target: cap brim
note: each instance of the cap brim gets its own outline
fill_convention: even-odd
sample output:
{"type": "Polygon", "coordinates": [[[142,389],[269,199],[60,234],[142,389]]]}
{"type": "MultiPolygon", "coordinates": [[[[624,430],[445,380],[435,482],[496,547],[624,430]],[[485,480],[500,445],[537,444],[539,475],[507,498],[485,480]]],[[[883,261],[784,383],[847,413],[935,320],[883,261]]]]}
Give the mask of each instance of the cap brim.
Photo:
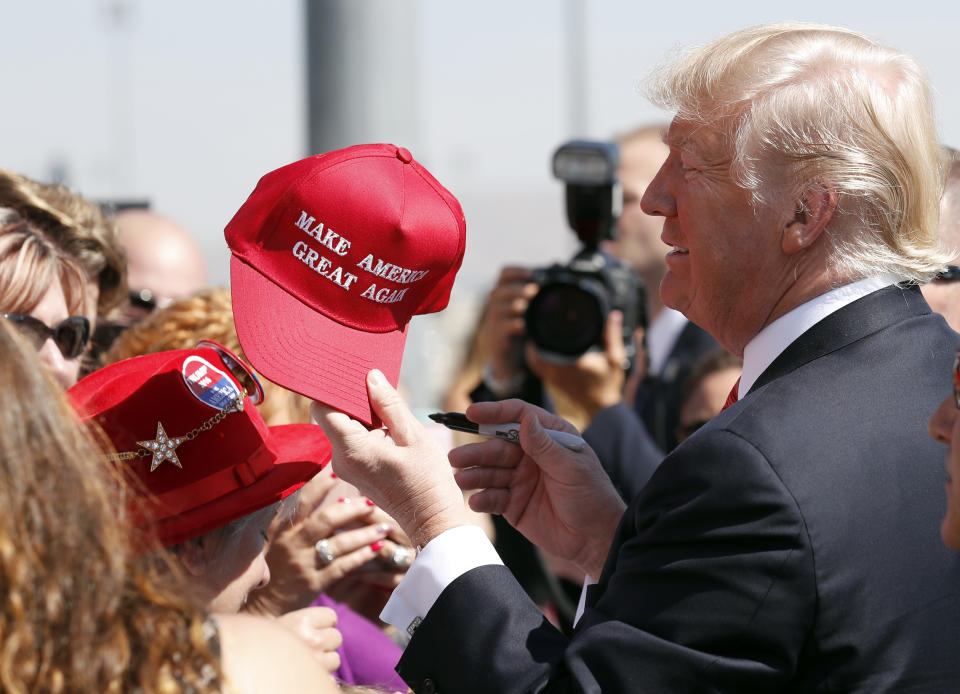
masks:
{"type": "Polygon", "coordinates": [[[251,485],[242,487],[198,507],[166,518],[145,528],[157,536],[163,545],[168,547],[198,536],[278,502],[297,491],[331,461],[332,447],[319,426],[307,423],[269,427],[268,448],[277,456],[270,471],[251,485]]]}
{"type": "Polygon", "coordinates": [[[366,386],[366,375],[371,369],[378,368],[392,385],[397,386],[407,330],[382,333],[363,332],[345,326],[309,308],[252,267],[232,255],[231,260],[231,289],[235,322],[239,340],[246,356],[257,371],[273,382],[345,413],[371,427],[379,427],[381,422],[371,409],[366,386]]]}

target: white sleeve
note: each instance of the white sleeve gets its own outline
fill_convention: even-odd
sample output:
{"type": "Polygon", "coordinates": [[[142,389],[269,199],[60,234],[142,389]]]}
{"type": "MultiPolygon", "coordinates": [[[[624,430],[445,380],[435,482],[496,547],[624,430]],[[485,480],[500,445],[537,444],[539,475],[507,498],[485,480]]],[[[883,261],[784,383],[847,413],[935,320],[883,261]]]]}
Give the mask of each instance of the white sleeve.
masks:
{"type": "Polygon", "coordinates": [[[442,533],[428,543],[421,551],[398,586],[394,590],[380,615],[381,619],[411,636],[443,590],[458,577],[475,568],[486,565],[504,565],[482,528],[468,525],[453,528],[442,533]]]}

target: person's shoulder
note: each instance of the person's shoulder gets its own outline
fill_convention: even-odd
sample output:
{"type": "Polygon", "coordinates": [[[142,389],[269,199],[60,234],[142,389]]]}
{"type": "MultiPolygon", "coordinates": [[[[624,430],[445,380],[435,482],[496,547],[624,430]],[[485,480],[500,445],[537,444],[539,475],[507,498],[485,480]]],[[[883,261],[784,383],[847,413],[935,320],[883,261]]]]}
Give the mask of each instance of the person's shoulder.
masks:
{"type": "Polygon", "coordinates": [[[339,691],[333,679],[314,657],[310,649],[294,634],[270,618],[239,614],[235,615],[216,615],[215,620],[218,627],[223,671],[231,687],[230,694],[253,694],[279,692],[325,693],[339,691]]]}

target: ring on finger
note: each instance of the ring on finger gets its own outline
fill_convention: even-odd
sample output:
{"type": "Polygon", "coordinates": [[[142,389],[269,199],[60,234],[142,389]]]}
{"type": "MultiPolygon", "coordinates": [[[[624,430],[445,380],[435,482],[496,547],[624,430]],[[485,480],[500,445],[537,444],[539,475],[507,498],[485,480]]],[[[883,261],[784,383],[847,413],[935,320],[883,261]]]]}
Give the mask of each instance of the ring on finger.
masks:
{"type": "Polygon", "coordinates": [[[414,557],[414,551],[410,548],[398,545],[391,556],[390,563],[398,569],[405,569],[409,568],[413,561],[414,557]]]}
{"type": "Polygon", "coordinates": [[[325,538],[316,542],[315,547],[319,560],[324,566],[328,565],[336,559],[336,555],[331,549],[328,540],[325,538]]]}

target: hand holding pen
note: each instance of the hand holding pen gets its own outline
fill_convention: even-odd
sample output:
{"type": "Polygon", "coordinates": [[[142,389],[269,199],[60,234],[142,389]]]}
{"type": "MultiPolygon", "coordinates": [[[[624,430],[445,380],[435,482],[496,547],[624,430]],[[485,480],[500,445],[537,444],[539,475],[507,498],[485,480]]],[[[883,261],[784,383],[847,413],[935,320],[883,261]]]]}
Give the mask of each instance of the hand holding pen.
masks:
{"type": "MultiPolygon", "coordinates": [[[[452,430],[470,433],[489,438],[496,438],[519,444],[519,436],[520,424],[516,422],[510,422],[494,424],[479,424],[469,421],[463,413],[448,412],[446,413],[433,413],[428,415],[430,419],[452,430]]],[[[586,444],[583,438],[570,433],[546,428],[547,435],[553,440],[568,449],[574,451],[581,451],[586,444]]]]}

